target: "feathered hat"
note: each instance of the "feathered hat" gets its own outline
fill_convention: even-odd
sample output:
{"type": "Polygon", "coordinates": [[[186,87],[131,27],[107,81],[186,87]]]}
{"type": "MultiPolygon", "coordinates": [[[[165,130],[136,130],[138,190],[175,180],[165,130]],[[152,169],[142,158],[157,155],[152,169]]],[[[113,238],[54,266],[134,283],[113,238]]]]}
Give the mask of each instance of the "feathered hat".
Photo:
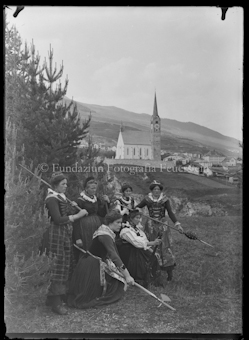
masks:
{"type": "Polygon", "coordinates": [[[155,179],[150,185],[149,189],[152,190],[157,186],[159,187],[161,191],[163,190],[163,186],[159,181],[158,183],[155,179]]]}

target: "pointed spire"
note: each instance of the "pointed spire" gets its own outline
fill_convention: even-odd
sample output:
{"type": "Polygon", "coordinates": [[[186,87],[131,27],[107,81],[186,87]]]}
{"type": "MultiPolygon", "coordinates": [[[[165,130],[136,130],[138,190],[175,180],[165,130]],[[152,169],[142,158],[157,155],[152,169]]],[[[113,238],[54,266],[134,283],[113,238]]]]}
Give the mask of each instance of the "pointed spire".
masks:
{"type": "Polygon", "coordinates": [[[123,132],[124,130],[123,122],[121,120],[120,128],[120,132],[123,132]]]}
{"type": "Polygon", "coordinates": [[[156,93],[155,91],[154,105],[153,110],[153,116],[158,116],[157,104],[156,93]]]}

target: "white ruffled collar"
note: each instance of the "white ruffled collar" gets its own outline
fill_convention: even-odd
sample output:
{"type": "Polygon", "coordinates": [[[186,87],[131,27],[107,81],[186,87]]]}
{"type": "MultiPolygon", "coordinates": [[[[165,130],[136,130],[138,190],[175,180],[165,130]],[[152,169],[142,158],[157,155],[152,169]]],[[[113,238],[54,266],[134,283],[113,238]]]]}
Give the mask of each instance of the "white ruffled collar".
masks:
{"type": "Polygon", "coordinates": [[[129,197],[128,201],[127,199],[126,201],[125,197],[121,196],[121,200],[125,203],[127,204],[131,204],[132,200],[132,197],[129,197]]]}
{"type": "Polygon", "coordinates": [[[47,198],[52,197],[57,197],[55,198],[59,199],[63,198],[66,202],[67,199],[65,194],[63,193],[59,193],[49,188],[48,187],[48,191],[47,198]]]}
{"type": "Polygon", "coordinates": [[[153,193],[149,193],[148,196],[153,202],[158,202],[165,198],[167,197],[165,196],[162,192],[158,198],[156,198],[151,194],[153,193]]]}
{"type": "Polygon", "coordinates": [[[82,191],[80,194],[80,195],[83,199],[88,201],[94,203],[97,201],[97,198],[94,194],[93,198],[89,197],[85,192],[86,191],[82,191]]]}

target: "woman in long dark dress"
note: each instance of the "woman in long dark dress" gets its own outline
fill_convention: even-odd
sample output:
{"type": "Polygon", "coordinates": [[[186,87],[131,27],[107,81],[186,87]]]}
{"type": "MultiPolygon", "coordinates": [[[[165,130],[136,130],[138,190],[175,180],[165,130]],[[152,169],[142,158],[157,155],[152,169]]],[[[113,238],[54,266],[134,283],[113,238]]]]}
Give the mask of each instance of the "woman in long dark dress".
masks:
{"type": "Polygon", "coordinates": [[[122,217],[117,211],[113,210],[106,215],[106,223],[101,225],[93,235],[93,238],[91,246],[87,253],[80,258],[74,272],[69,286],[68,301],[68,305],[72,307],[83,309],[114,303],[119,300],[123,296],[128,284],[134,284],[134,280],[130,275],[119,256],[115,243],[115,233],[121,229],[122,217]]]}
{"type": "Polygon", "coordinates": [[[156,257],[153,253],[152,246],[158,246],[162,241],[158,238],[152,241],[149,241],[146,235],[140,226],[141,214],[138,210],[132,210],[129,215],[129,219],[126,223],[122,225],[122,228],[120,232],[120,237],[122,242],[118,244],[118,250],[121,258],[130,273],[136,281],[146,287],[147,287],[149,282],[153,283],[158,286],[159,282],[160,272],[160,267],[156,257]]]}
{"type": "MultiPolygon", "coordinates": [[[[157,220],[162,222],[166,222],[166,210],[175,227],[177,227],[180,232],[183,232],[180,222],[178,222],[176,217],[172,211],[168,197],[163,193],[163,185],[157,181],[153,181],[149,187],[151,192],[135,207],[138,208],[142,208],[146,206],[149,212],[149,216],[157,220]]],[[[160,232],[162,235],[162,242],[160,246],[158,246],[157,253],[160,263],[161,270],[165,270],[168,275],[168,281],[171,281],[173,276],[173,270],[176,264],[175,259],[172,248],[172,240],[170,228],[165,225],[149,219],[148,220],[146,228],[147,235],[149,240],[155,240],[160,232]]]]}
{"type": "MultiPolygon", "coordinates": [[[[99,200],[101,199],[96,196],[97,187],[97,183],[93,176],[86,179],[84,186],[84,190],[81,192],[79,197],[75,200],[78,205],[81,209],[86,209],[87,213],[83,218],[73,223],[73,241],[76,245],[85,250],[88,250],[92,242],[93,233],[95,232],[102,223],[103,219],[107,212],[107,207],[109,204],[109,200],[107,195],[103,195],[103,200],[99,200]]],[[[75,250],[75,256],[77,262],[80,255],[79,250],[75,250]]]]}
{"type": "Polygon", "coordinates": [[[70,277],[70,272],[72,269],[73,260],[72,243],[72,222],[84,216],[88,212],[82,210],[75,214],[76,209],[68,204],[65,194],[67,187],[67,179],[63,173],[54,173],[51,180],[51,183],[53,190],[49,189],[48,194],[45,200],[45,205],[48,211],[48,215],[50,218],[50,226],[46,232],[41,250],[51,254],[55,257],[53,266],[51,272],[51,282],[48,291],[46,303],[47,306],[51,306],[53,312],[63,315],[67,313],[66,309],[62,304],[62,298],[67,292],[68,281],[70,277]]]}

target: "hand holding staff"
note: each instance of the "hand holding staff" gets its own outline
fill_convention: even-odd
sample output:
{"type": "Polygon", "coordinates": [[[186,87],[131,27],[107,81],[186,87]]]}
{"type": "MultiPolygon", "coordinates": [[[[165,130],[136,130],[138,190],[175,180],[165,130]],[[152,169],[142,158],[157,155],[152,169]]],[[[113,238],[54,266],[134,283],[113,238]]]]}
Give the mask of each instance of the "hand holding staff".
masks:
{"type": "MultiPolygon", "coordinates": [[[[168,223],[163,222],[146,215],[142,213],[140,214],[150,219],[151,220],[161,224],[165,225],[170,228],[177,231],[182,234],[183,234],[190,239],[194,240],[198,240],[198,241],[202,242],[202,243],[214,248],[212,245],[200,239],[192,232],[191,231],[185,232],[167,224],[168,223]]],[[[126,208],[126,206],[120,203],[120,205],[126,208]]]]}

